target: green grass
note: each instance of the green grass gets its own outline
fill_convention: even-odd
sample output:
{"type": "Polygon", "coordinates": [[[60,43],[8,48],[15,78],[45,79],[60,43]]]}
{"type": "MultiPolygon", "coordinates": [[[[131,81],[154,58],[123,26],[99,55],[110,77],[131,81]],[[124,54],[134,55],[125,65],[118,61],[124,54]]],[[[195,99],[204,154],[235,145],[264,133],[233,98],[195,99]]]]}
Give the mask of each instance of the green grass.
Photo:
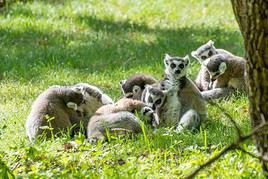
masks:
{"type": "MultiPolygon", "coordinates": [[[[82,142],[85,137],[79,136],[75,137],[76,142],[81,144],[78,150],[64,150],[64,143],[70,140],[68,136],[49,141],[40,141],[32,145],[26,138],[24,125],[32,103],[36,96],[51,85],[60,84],[72,84],[80,82],[86,82],[99,86],[115,100],[121,96],[118,81],[138,72],[148,73],[161,80],[163,73],[163,66],[162,61],[165,53],[181,56],[188,54],[193,50],[210,39],[214,40],[217,47],[223,48],[241,56],[244,54],[242,38],[235,20],[229,1],[189,0],[159,0],[135,1],[115,0],[103,1],[93,0],[89,1],[83,0],[54,0],[23,3],[19,2],[11,3],[4,9],[0,9],[0,151],[0,156],[17,178],[61,177],[114,178],[174,178],[183,177],[199,165],[217,153],[236,138],[236,132],[229,120],[215,107],[208,105],[209,119],[202,124],[200,132],[178,134],[169,129],[160,129],[155,133],[147,130],[146,137],[142,134],[129,138],[120,137],[114,138],[108,143],[98,143],[94,145],[82,142]]],[[[263,178],[259,161],[237,151],[233,151],[227,154],[214,164],[199,174],[198,179],[207,177],[214,178],[263,178]]],[[[216,101],[222,106],[234,117],[244,133],[250,132],[250,123],[247,111],[247,98],[245,94],[237,94],[228,100],[216,101]]],[[[194,79],[199,67],[198,63],[192,58],[189,74],[190,78],[194,79]]],[[[256,152],[253,141],[249,141],[243,146],[250,151],[256,152]]],[[[0,172],[5,170],[0,168],[0,172]]]]}

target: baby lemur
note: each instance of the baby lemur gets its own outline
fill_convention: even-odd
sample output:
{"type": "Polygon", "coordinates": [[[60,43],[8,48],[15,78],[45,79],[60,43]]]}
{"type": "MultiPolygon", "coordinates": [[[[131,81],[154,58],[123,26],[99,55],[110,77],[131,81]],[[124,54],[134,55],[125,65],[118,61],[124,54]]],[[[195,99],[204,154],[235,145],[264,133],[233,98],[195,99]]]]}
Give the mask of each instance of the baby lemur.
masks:
{"type": "Polygon", "coordinates": [[[85,116],[90,116],[101,106],[107,104],[112,103],[112,100],[105,94],[96,87],[84,83],[71,86],[53,86],[49,88],[38,96],[32,106],[31,111],[26,122],[26,134],[32,142],[35,138],[39,135],[44,133],[48,138],[53,134],[59,134],[63,130],[67,130],[73,128],[74,131],[80,128],[81,121],[85,126],[87,123],[89,118],[85,116]]]}
{"type": "Polygon", "coordinates": [[[196,50],[191,53],[193,57],[197,59],[201,63],[201,68],[196,78],[195,82],[198,88],[202,91],[202,95],[203,95],[205,99],[215,99],[220,97],[224,97],[233,91],[233,89],[244,90],[245,88],[245,69],[246,63],[244,59],[240,57],[236,56],[229,52],[225,50],[221,49],[217,49],[213,46],[214,42],[210,40],[209,42],[203,45],[196,50]]]}
{"type": "Polygon", "coordinates": [[[165,69],[165,78],[159,84],[151,85],[147,85],[142,96],[142,100],[147,103],[151,105],[153,109],[155,109],[160,119],[160,126],[172,126],[177,125],[177,130],[180,131],[185,128],[189,129],[193,129],[199,126],[201,121],[207,117],[207,112],[205,102],[199,90],[187,76],[187,70],[189,63],[189,56],[181,57],[172,57],[167,54],[164,59],[165,69]]]}
{"type": "Polygon", "coordinates": [[[98,139],[102,139],[102,140],[107,138],[107,130],[111,135],[115,132],[124,132],[137,133],[141,132],[141,129],[140,124],[138,119],[133,113],[134,111],[139,110],[147,106],[146,104],[138,100],[134,100],[129,98],[122,98],[114,104],[111,104],[105,105],[99,108],[92,117],[91,117],[87,127],[87,136],[89,140],[98,139]]]}

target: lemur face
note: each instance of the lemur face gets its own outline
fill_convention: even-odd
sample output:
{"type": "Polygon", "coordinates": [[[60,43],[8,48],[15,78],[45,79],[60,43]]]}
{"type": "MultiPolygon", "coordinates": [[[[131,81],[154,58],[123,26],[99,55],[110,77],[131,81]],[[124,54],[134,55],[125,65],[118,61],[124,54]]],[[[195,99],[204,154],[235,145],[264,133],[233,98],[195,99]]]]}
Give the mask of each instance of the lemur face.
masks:
{"type": "Polygon", "coordinates": [[[184,57],[172,57],[167,54],[166,54],[164,59],[165,69],[165,73],[172,76],[176,79],[180,79],[182,77],[186,75],[189,63],[189,57],[188,55],[184,57]]]}
{"type": "Polygon", "coordinates": [[[227,67],[224,56],[219,54],[218,54],[216,55],[215,55],[209,58],[203,62],[203,64],[206,68],[210,75],[210,78],[212,82],[214,81],[221,75],[226,71],[227,67]]]}
{"type": "Polygon", "coordinates": [[[119,83],[124,96],[128,98],[130,98],[140,100],[141,98],[141,96],[146,84],[152,84],[157,82],[157,80],[152,77],[152,76],[144,74],[136,74],[132,76],[131,76],[126,80],[120,80],[120,82],[119,83]]]}
{"type": "Polygon", "coordinates": [[[213,44],[215,43],[211,40],[209,41],[205,44],[204,44],[197,49],[196,51],[192,51],[191,54],[194,58],[195,58],[201,63],[208,58],[216,54],[216,49],[213,44]]]}
{"type": "Polygon", "coordinates": [[[127,80],[120,80],[119,84],[121,88],[121,90],[123,94],[125,97],[139,100],[141,99],[142,91],[143,91],[142,86],[139,86],[139,84],[126,87],[127,80]]]}
{"type": "Polygon", "coordinates": [[[161,107],[163,104],[166,96],[165,92],[164,92],[158,88],[154,87],[150,85],[146,85],[145,88],[145,94],[143,98],[143,102],[145,102],[147,104],[154,110],[158,107],[161,107]]]}

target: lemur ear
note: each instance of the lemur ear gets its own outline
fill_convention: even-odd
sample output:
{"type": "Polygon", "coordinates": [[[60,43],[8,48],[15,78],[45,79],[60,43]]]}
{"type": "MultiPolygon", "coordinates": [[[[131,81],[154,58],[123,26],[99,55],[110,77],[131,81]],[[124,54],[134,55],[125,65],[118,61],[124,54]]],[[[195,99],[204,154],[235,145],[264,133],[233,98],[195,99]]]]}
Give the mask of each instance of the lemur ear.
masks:
{"type": "Polygon", "coordinates": [[[210,40],[209,40],[207,44],[211,46],[215,45],[214,44],[214,41],[210,40]]]}
{"type": "Polygon", "coordinates": [[[187,55],[183,58],[186,60],[186,59],[189,60],[189,55],[187,55]]]}
{"type": "Polygon", "coordinates": [[[191,56],[197,59],[198,59],[197,52],[196,51],[192,51],[191,54],[191,56]]]}
{"type": "Polygon", "coordinates": [[[71,88],[71,90],[78,94],[83,94],[83,87],[79,86],[75,86],[71,88]]]}
{"type": "Polygon", "coordinates": [[[75,112],[77,109],[77,104],[73,102],[68,102],[67,105],[67,107],[73,109],[75,112]]]}
{"type": "Polygon", "coordinates": [[[211,58],[206,59],[205,61],[201,62],[202,67],[203,66],[209,71],[207,68],[207,64],[209,63],[210,59],[211,58]]]}
{"type": "Polygon", "coordinates": [[[190,60],[189,55],[187,55],[183,58],[186,63],[185,62],[186,66],[189,65],[190,60]]]}
{"type": "Polygon", "coordinates": [[[119,83],[121,87],[125,84],[127,80],[120,80],[119,83]]]}
{"type": "Polygon", "coordinates": [[[162,90],[162,91],[164,95],[164,97],[166,97],[168,92],[170,91],[168,90],[162,90]]]}
{"type": "Polygon", "coordinates": [[[59,85],[51,85],[53,86],[49,86],[49,88],[61,88],[61,86],[59,85]]]}
{"type": "Polygon", "coordinates": [[[227,68],[227,66],[225,62],[222,62],[219,67],[219,71],[222,73],[224,73],[227,68]]]}
{"type": "Polygon", "coordinates": [[[135,85],[134,85],[132,90],[133,94],[136,94],[141,91],[141,88],[139,86],[135,85]]]}
{"type": "Polygon", "coordinates": [[[171,58],[169,54],[166,53],[165,55],[165,59],[167,59],[171,58]]]}
{"type": "Polygon", "coordinates": [[[152,86],[147,84],[145,86],[146,91],[147,90],[148,90],[152,88],[152,86]]]}
{"type": "Polygon", "coordinates": [[[171,58],[169,54],[166,53],[164,59],[164,64],[167,65],[168,65],[168,62],[167,61],[171,58]]]}
{"type": "Polygon", "coordinates": [[[203,62],[198,56],[196,51],[192,51],[191,54],[191,56],[195,58],[200,64],[203,64],[203,62]]]}

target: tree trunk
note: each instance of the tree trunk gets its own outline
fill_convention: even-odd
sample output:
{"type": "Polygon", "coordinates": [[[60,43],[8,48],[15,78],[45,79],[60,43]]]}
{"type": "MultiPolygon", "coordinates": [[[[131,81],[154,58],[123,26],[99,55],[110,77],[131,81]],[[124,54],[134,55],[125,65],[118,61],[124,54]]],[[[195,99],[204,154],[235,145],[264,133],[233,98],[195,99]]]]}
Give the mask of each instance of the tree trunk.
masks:
{"type": "Polygon", "coordinates": [[[5,0],[0,0],[0,8],[4,7],[5,3],[5,0]]]}
{"type": "MultiPolygon", "coordinates": [[[[261,124],[261,123],[268,122],[268,0],[231,0],[234,12],[241,31],[244,39],[244,43],[246,52],[245,56],[247,61],[247,81],[249,101],[249,109],[251,120],[252,126],[253,128],[261,124]]],[[[260,154],[265,157],[268,157],[268,135],[264,134],[265,135],[255,136],[254,135],[257,148],[260,154]]],[[[264,163],[262,164],[265,175],[268,175],[268,171],[267,164],[264,163]]]]}

